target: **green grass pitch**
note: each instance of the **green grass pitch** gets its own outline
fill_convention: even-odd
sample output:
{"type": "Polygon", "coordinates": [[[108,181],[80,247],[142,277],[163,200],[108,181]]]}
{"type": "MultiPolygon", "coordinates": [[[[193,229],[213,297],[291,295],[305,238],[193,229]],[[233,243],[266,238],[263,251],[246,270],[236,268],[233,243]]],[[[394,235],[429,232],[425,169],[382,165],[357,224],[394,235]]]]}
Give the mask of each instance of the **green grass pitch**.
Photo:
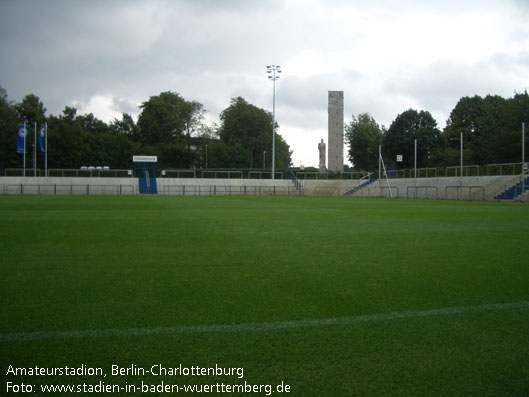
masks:
{"type": "Polygon", "coordinates": [[[439,201],[297,197],[99,197],[0,196],[0,350],[2,377],[0,395],[7,395],[7,383],[33,385],[33,395],[40,395],[41,385],[117,384],[125,387],[138,384],[213,384],[290,385],[290,395],[302,396],[373,395],[529,395],[529,209],[528,205],[439,201]],[[163,367],[244,368],[244,376],[224,375],[111,375],[111,366],[149,368],[160,363],[163,367]],[[10,375],[8,368],[76,368],[82,366],[104,369],[104,375],[10,375]],[[503,305],[490,311],[483,305],[503,305]]]}

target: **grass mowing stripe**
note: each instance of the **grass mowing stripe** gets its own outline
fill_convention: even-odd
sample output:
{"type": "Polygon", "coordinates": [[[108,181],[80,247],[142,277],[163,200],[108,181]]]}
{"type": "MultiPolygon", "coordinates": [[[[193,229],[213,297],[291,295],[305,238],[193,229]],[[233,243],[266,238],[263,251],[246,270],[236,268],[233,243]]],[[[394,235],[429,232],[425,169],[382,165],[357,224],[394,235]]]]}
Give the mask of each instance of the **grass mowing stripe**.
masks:
{"type": "Polygon", "coordinates": [[[348,325],[352,324],[379,321],[436,316],[442,316],[489,311],[508,310],[512,309],[529,308],[529,301],[522,301],[499,304],[492,304],[473,306],[463,306],[449,307],[427,310],[407,311],[383,313],[332,318],[310,319],[303,320],[260,323],[222,324],[217,325],[185,326],[145,328],[86,330],[56,331],[0,334],[0,342],[31,341],[49,339],[94,338],[172,334],[245,332],[327,326],[332,325],[348,325]]]}

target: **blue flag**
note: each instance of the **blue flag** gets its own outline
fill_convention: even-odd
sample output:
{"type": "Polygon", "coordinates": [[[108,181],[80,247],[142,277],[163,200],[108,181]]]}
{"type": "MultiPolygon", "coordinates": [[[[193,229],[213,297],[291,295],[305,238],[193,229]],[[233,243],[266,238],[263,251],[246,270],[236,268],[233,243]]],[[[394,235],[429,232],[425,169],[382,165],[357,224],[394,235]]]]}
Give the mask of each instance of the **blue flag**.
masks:
{"type": "Polygon", "coordinates": [[[28,131],[29,127],[26,125],[19,125],[17,131],[18,140],[17,141],[17,153],[25,153],[25,141],[28,131]]]}
{"type": "Polygon", "coordinates": [[[40,128],[39,135],[39,144],[41,152],[45,152],[46,150],[45,140],[47,139],[46,134],[46,125],[44,125],[40,128]]]}

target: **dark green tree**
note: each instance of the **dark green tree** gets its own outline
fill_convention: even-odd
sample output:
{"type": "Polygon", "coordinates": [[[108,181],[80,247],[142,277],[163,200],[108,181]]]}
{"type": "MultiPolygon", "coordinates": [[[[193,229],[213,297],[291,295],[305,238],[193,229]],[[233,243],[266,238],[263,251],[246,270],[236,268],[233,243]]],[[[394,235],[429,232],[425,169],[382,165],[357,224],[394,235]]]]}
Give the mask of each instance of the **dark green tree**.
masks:
{"type": "Polygon", "coordinates": [[[48,168],[69,168],[76,169],[82,166],[108,166],[115,169],[127,169],[131,167],[132,155],[144,152],[140,144],[131,140],[128,135],[114,132],[112,128],[102,121],[97,119],[93,114],[77,115],[77,109],[70,107],[65,107],[62,114],[57,117],[52,115],[48,119],[48,168]]]}
{"type": "Polygon", "coordinates": [[[525,123],[526,133],[526,161],[529,156],[527,143],[529,132],[529,96],[526,90],[524,93],[516,93],[513,98],[506,99],[502,115],[504,120],[501,127],[495,136],[495,140],[491,143],[496,149],[494,162],[520,162],[522,155],[522,133],[522,123],[525,123]]]}
{"type": "MultiPolygon", "coordinates": [[[[263,152],[266,151],[267,157],[266,162],[267,168],[271,166],[272,138],[272,114],[249,103],[240,97],[231,100],[230,106],[223,111],[220,116],[221,124],[219,131],[219,135],[222,142],[229,148],[228,153],[230,158],[228,166],[239,168],[257,164],[256,159],[262,158],[263,152]]],[[[291,165],[291,152],[288,145],[284,140],[277,132],[277,123],[275,144],[276,158],[275,166],[276,170],[282,170],[291,165]]]]}
{"type": "Polygon", "coordinates": [[[149,100],[143,103],[140,107],[142,111],[139,117],[134,136],[140,143],[153,147],[160,156],[159,165],[163,167],[190,167],[200,159],[191,148],[191,135],[198,130],[203,117],[204,110],[201,104],[193,101],[188,102],[177,93],[168,91],[155,96],[151,96],[149,100]]]}
{"type": "Polygon", "coordinates": [[[137,139],[141,142],[152,145],[159,145],[181,143],[185,135],[189,136],[198,129],[199,125],[202,120],[204,111],[203,106],[199,103],[194,101],[188,102],[177,93],[169,92],[163,92],[156,96],[151,96],[149,100],[143,103],[140,107],[142,111],[138,118],[137,129],[137,139]]]}
{"type": "Polygon", "coordinates": [[[46,109],[43,104],[40,100],[39,97],[33,94],[28,94],[23,98],[22,102],[16,105],[15,106],[20,122],[26,121],[32,125],[35,121],[39,125],[43,124],[45,120],[45,115],[46,109]]]}
{"type": "Polygon", "coordinates": [[[499,161],[502,156],[498,156],[497,138],[504,124],[505,98],[490,95],[484,98],[478,96],[461,98],[452,111],[448,120],[444,131],[444,135],[448,150],[447,153],[452,152],[452,162],[455,151],[459,151],[461,140],[461,133],[463,133],[464,156],[466,164],[481,164],[499,161]]]}
{"type": "Polygon", "coordinates": [[[354,164],[356,169],[369,170],[375,170],[378,166],[378,149],[382,142],[383,130],[380,126],[369,113],[362,113],[356,117],[353,115],[351,123],[345,125],[345,138],[348,145],[349,145],[348,156],[349,161],[354,164]]]}
{"type": "Polygon", "coordinates": [[[423,167],[432,165],[432,157],[443,148],[443,144],[440,131],[437,127],[437,123],[431,114],[427,111],[419,111],[410,109],[398,115],[389,128],[383,139],[383,153],[387,164],[396,164],[396,155],[403,155],[403,161],[402,166],[410,168],[414,166],[414,140],[417,139],[417,167],[423,167]]]}
{"type": "Polygon", "coordinates": [[[119,134],[123,134],[127,135],[132,136],[136,133],[136,125],[131,115],[126,113],[122,113],[122,120],[115,119],[111,122],[110,127],[111,132],[119,134]]]}
{"type": "Polygon", "coordinates": [[[0,86],[0,170],[7,168],[20,168],[22,164],[22,156],[16,153],[17,131],[18,115],[14,105],[9,102],[7,92],[0,86]]]}

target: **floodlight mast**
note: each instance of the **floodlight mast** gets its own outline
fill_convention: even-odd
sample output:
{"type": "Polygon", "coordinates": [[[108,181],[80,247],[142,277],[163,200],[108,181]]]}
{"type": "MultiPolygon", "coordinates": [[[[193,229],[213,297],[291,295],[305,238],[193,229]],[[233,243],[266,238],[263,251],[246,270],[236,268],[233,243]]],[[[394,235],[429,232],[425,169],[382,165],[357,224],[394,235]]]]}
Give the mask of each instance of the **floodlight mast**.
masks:
{"type": "Polygon", "coordinates": [[[268,76],[268,80],[272,80],[273,84],[273,108],[272,137],[272,179],[275,179],[275,82],[281,77],[276,74],[282,73],[279,65],[270,65],[266,66],[268,74],[272,74],[268,76]]]}
{"type": "Polygon", "coordinates": [[[525,169],[526,165],[525,160],[525,123],[526,122],[522,123],[522,195],[525,191],[525,169]]]}

